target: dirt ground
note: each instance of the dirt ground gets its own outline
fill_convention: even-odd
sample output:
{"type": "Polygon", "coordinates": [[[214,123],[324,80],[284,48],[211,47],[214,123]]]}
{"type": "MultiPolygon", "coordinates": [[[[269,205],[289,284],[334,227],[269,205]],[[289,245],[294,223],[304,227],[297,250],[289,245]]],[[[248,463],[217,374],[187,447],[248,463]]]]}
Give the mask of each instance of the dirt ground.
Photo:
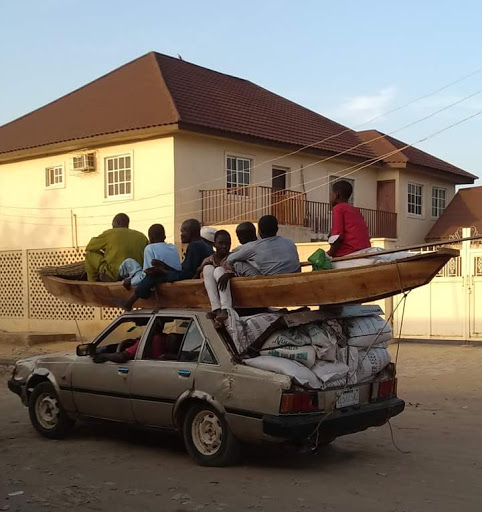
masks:
{"type": "Polygon", "coordinates": [[[392,420],[395,441],[403,453],[393,446],[388,425],[339,439],[316,455],[296,453],[281,447],[246,448],[242,465],[230,468],[201,468],[192,463],[177,436],[127,428],[121,425],[81,423],[67,440],[50,441],[37,435],[31,427],[26,409],[22,407],[18,398],[6,389],[6,367],[0,367],[0,456],[0,510],[21,511],[65,510],[134,511],[300,511],[441,512],[450,511],[479,512],[482,508],[482,413],[481,409],[482,375],[482,348],[410,344],[402,344],[399,358],[399,395],[408,402],[405,412],[392,420]]]}

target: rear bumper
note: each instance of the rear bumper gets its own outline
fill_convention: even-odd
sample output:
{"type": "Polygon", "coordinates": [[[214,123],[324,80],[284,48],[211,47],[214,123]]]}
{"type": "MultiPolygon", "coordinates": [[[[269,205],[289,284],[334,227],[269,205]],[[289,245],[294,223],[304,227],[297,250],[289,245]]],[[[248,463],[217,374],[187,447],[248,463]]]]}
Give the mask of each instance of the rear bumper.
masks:
{"type": "Polygon", "coordinates": [[[301,440],[309,437],[320,422],[319,432],[320,438],[333,438],[365,430],[370,427],[384,425],[390,418],[399,414],[404,410],[405,402],[395,397],[390,399],[368,404],[358,407],[353,407],[342,410],[336,410],[330,414],[313,414],[297,415],[263,416],[263,432],[271,436],[294,440],[301,440]]]}

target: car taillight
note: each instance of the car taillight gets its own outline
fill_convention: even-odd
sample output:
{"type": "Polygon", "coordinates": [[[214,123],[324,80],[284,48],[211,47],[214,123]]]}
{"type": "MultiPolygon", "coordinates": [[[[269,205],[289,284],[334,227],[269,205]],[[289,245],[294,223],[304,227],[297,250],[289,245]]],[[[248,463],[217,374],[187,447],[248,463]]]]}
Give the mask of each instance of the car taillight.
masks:
{"type": "Polygon", "coordinates": [[[317,393],[302,392],[300,393],[286,393],[282,395],[280,407],[280,412],[283,413],[306,412],[314,411],[318,410],[317,403],[317,393]]]}
{"type": "Polygon", "coordinates": [[[379,382],[378,391],[378,398],[383,398],[389,396],[395,395],[396,394],[397,384],[397,379],[392,379],[394,380],[387,380],[379,382]]]}

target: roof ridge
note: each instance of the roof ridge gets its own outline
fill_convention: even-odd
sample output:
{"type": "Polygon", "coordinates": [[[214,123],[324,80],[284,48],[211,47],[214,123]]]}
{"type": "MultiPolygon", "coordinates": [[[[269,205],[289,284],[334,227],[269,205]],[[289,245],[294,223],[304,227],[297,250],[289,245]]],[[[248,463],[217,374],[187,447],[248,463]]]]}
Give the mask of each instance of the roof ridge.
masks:
{"type": "Polygon", "coordinates": [[[62,96],[35,109],[0,126],[0,128],[6,127],[39,111],[40,110],[50,106],[68,97],[105,78],[111,75],[135,62],[147,57],[149,54],[154,52],[149,52],[120,66],[105,74],[93,80],[62,96]]]}
{"type": "Polygon", "coordinates": [[[178,108],[169,88],[166,83],[158,60],[156,56],[162,54],[152,51],[146,55],[150,56],[154,66],[158,73],[162,88],[166,91],[177,117],[178,122],[182,119],[178,108]]]}
{"type": "Polygon", "coordinates": [[[173,60],[177,62],[181,62],[197,68],[203,69],[207,71],[221,75],[241,81],[246,82],[250,82],[249,80],[233,75],[212,69],[205,66],[202,66],[186,60],[174,57],[169,55],[154,51],[151,51],[150,53],[160,57],[167,58],[173,60]]]}

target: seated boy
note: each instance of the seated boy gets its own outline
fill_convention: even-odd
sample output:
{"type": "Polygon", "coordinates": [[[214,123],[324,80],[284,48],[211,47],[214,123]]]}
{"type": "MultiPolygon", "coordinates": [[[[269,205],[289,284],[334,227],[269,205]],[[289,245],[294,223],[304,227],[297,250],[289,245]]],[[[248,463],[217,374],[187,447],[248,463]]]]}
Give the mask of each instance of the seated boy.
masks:
{"type": "Polygon", "coordinates": [[[161,283],[172,282],[194,278],[197,270],[205,258],[213,253],[212,248],[203,241],[200,236],[201,224],[195,219],[190,219],[183,222],[181,226],[181,242],[188,244],[181,270],[173,270],[168,267],[161,261],[154,259],[151,268],[146,269],[146,276],[138,285],[126,302],[120,301],[116,301],[114,305],[119,306],[128,311],[130,311],[138,298],[147,299],[150,295],[152,290],[156,284],[161,283]]]}
{"type": "Polygon", "coordinates": [[[348,203],[353,191],[351,184],[344,180],[340,180],[333,183],[330,195],[330,201],[333,216],[331,233],[328,241],[331,246],[327,254],[332,257],[341,257],[370,247],[371,245],[367,226],[363,217],[359,209],[348,203]]]}
{"type": "Polygon", "coordinates": [[[231,238],[229,233],[224,230],[220,230],[215,233],[214,241],[215,253],[204,260],[197,272],[198,276],[202,273],[204,284],[210,300],[213,314],[213,316],[216,320],[223,321],[227,318],[227,309],[232,307],[232,303],[231,292],[229,284],[222,290],[218,288],[218,284],[219,278],[227,272],[232,272],[226,263],[226,259],[229,254],[231,245],[231,238]]]}
{"type": "Polygon", "coordinates": [[[144,256],[143,267],[140,266],[138,262],[131,258],[125,260],[119,267],[119,276],[124,279],[123,285],[126,289],[130,289],[131,285],[137,286],[146,276],[145,271],[153,266],[152,261],[157,260],[163,263],[172,270],[180,271],[182,268],[177,248],[172,244],[165,243],[166,236],[164,227],[160,224],[153,224],[148,231],[149,243],[144,250],[144,256]]]}

